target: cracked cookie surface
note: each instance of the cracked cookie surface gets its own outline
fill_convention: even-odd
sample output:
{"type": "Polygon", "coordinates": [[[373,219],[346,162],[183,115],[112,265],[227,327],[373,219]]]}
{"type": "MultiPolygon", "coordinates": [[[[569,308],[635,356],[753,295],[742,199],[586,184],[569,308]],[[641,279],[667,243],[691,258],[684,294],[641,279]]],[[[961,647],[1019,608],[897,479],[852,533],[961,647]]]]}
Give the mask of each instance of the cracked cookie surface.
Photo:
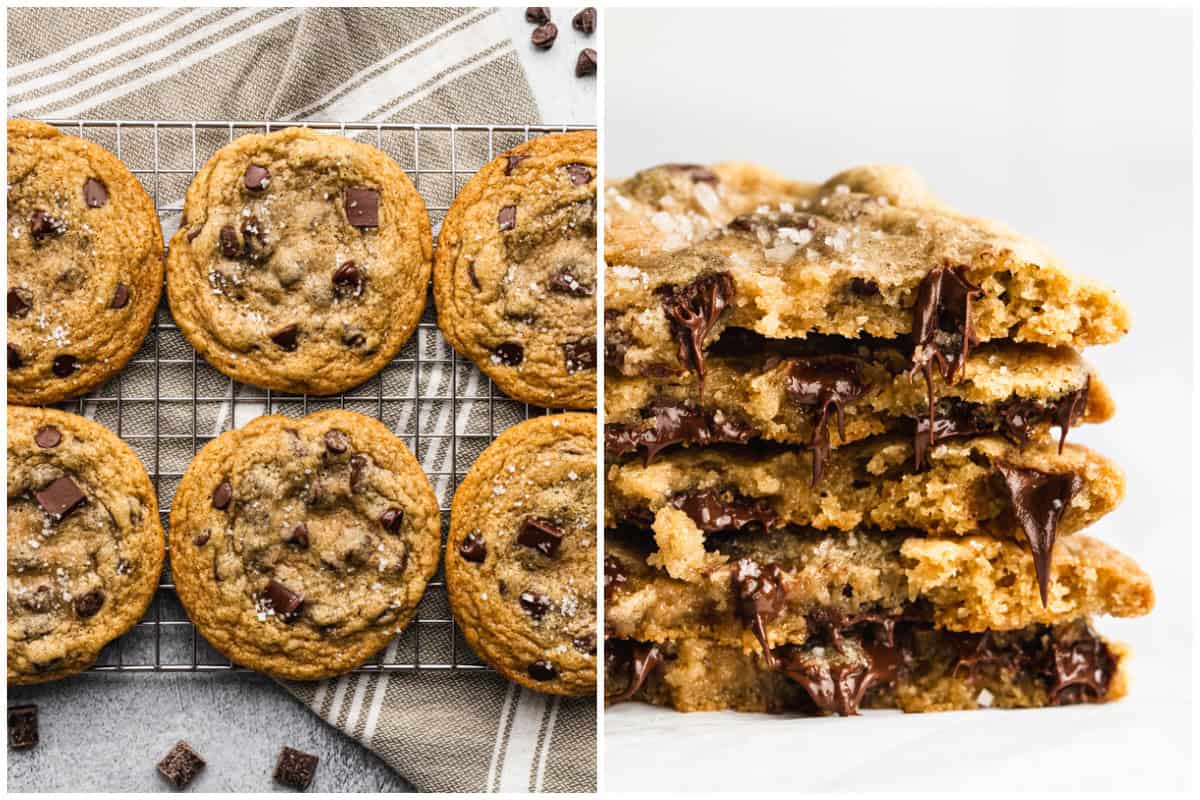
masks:
{"type": "Polygon", "coordinates": [[[595,491],[595,414],[570,413],[536,417],[506,430],[480,455],[455,494],[445,558],[446,579],[452,610],[464,636],[475,652],[509,679],[543,692],[565,695],[587,695],[595,692],[597,639],[595,491]]]}
{"type": "Polygon", "coordinates": [[[180,599],[205,639],[234,662],[279,678],[313,680],[343,673],[363,663],[407,626],[437,565],[440,541],[440,516],[435,494],[416,460],[399,439],[377,420],[349,411],[329,409],[296,419],[279,416],[260,417],[238,430],[226,432],[200,450],[180,484],[172,507],[170,531],[171,567],[180,599]]]}
{"type": "Polygon", "coordinates": [[[10,406],[7,413],[8,501],[7,511],[8,675],[9,684],[37,683],[61,678],[88,668],[105,645],[131,628],[142,617],[153,598],[160,577],[164,554],[164,539],[153,485],[136,454],[112,432],[91,420],[56,410],[10,406]]]}
{"type": "Polygon", "coordinates": [[[44,123],[9,119],[7,144],[8,402],[32,405],[50,404],[83,394],[113,377],[138,350],[149,329],[163,288],[163,238],[154,204],[137,178],[111,153],[95,143],[64,134],[44,123]]]}
{"type": "Polygon", "coordinates": [[[423,313],[431,268],[432,250],[431,227],[424,203],[406,174],[392,159],[371,145],[298,127],[267,134],[243,136],[216,152],[196,176],[188,190],[180,228],[172,239],[167,264],[167,289],[173,315],[190,342],[213,367],[238,380],[266,388],[297,393],[332,394],[357,385],[381,370],[408,340],[423,313]]]}
{"type": "Polygon", "coordinates": [[[544,407],[586,409],[596,406],[596,136],[594,130],[544,135],[510,150],[483,167],[457,195],[441,228],[434,272],[434,289],[440,329],[455,349],[469,358],[510,397],[544,407]]]}

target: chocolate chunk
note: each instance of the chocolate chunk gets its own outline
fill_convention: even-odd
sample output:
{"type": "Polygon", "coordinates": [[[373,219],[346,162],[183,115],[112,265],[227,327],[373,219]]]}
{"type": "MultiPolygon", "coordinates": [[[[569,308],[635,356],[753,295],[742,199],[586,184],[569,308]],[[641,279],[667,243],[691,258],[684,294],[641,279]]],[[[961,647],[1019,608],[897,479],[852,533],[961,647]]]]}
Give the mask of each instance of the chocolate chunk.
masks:
{"type": "Polygon", "coordinates": [[[733,574],[733,587],[736,611],[743,623],[750,627],[760,643],[768,667],[775,668],[776,660],[770,648],[765,625],[779,615],[785,606],[786,594],[783,582],[783,573],[776,564],[762,566],[752,559],[747,558],[739,560],[733,574]]]}
{"type": "Polygon", "coordinates": [[[34,494],[39,505],[52,521],[57,522],[62,520],[87,502],[87,498],[70,477],[63,476],[56,479],[45,488],[34,494]]]}
{"type": "Polygon", "coordinates": [[[518,366],[524,361],[524,347],[520,343],[514,342],[503,342],[494,349],[492,358],[494,362],[509,366],[518,366]]]}
{"type": "Polygon", "coordinates": [[[551,19],[551,9],[548,7],[527,7],[525,13],[525,18],[527,22],[538,24],[543,24],[547,22],[551,19]]]}
{"type": "Polygon", "coordinates": [[[506,158],[505,176],[511,176],[513,170],[521,163],[529,158],[529,156],[517,154],[518,155],[507,155],[506,158]]]}
{"type": "Polygon", "coordinates": [[[876,296],[880,294],[879,286],[873,281],[854,276],[849,283],[849,289],[852,294],[861,297],[869,297],[876,296]]]}
{"type": "Polygon", "coordinates": [[[271,340],[284,351],[291,352],[297,350],[298,342],[299,327],[295,324],[291,324],[276,332],[271,335],[271,340]]]}
{"type": "Polygon", "coordinates": [[[577,13],[572,20],[572,27],[576,30],[586,35],[592,34],[596,29],[597,12],[594,7],[586,7],[577,13]]]}
{"type": "Polygon", "coordinates": [[[66,354],[60,354],[53,359],[52,364],[52,371],[57,377],[64,378],[68,377],[76,371],[79,367],[78,359],[74,355],[66,354]]]}
{"type": "Polygon", "coordinates": [[[354,261],[347,261],[338,267],[333,276],[334,293],[339,297],[360,296],[365,286],[366,278],[363,272],[354,261]]]}
{"type": "Polygon", "coordinates": [[[304,600],[303,595],[294,592],[278,581],[271,579],[266,588],[266,600],[279,618],[286,623],[294,621],[304,600]]]}
{"type": "Polygon", "coordinates": [[[558,32],[557,26],[552,22],[547,22],[534,29],[531,35],[531,43],[536,47],[540,49],[547,50],[551,48],[556,40],[558,32]]]}
{"type": "Polygon", "coordinates": [[[680,363],[696,372],[700,381],[700,392],[702,393],[706,371],[705,367],[704,340],[714,328],[720,316],[734,298],[735,289],[731,274],[721,272],[700,277],[681,288],[669,286],[662,290],[664,308],[677,344],[677,353],[680,363]]]}
{"type": "Polygon", "coordinates": [[[628,578],[623,565],[618,559],[612,556],[606,555],[604,559],[604,588],[606,600],[611,598],[614,592],[623,584],[627,582],[628,578]]]}
{"type": "Polygon", "coordinates": [[[981,418],[975,407],[968,404],[956,402],[951,404],[945,413],[934,415],[930,428],[930,418],[924,417],[914,420],[914,437],[913,441],[914,459],[914,469],[922,470],[927,449],[937,442],[951,438],[977,435],[991,431],[994,427],[981,418]]]}
{"type": "Polygon", "coordinates": [[[825,713],[836,713],[841,716],[855,716],[867,689],[879,681],[881,676],[873,670],[869,659],[864,653],[857,658],[847,657],[835,648],[832,656],[820,656],[795,648],[786,648],[785,654],[779,662],[779,669],[790,679],[803,687],[817,707],[825,713]]]}
{"type": "Polygon", "coordinates": [[[247,190],[254,191],[261,191],[266,189],[269,183],[270,173],[268,168],[260,165],[251,164],[247,166],[244,175],[244,185],[247,190]]]}
{"type": "Polygon", "coordinates": [[[566,164],[566,169],[573,184],[577,186],[585,185],[591,182],[594,177],[593,171],[585,165],[577,163],[566,164]]]}
{"type": "Polygon", "coordinates": [[[563,343],[562,348],[564,355],[565,368],[569,375],[581,371],[596,369],[596,337],[584,337],[578,341],[563,343]]]}
{"type": "Polygon", "coordinates": [[[231,225],[224,225],[219,232],[219,248],[221,255],[227,258],[237,258],[241,253],[241,247],[236,229],[231,225]]]}
{"type": "Polygon", "coordinates": [[[664,659],[662,652],[657,644],[643,643],[634,643],[625,658],[626,668],[628,679],[625,689],[606,699],[609,705],[631,700],[644,685],[652,673],[663,663],[664,659]]]}
{"type": "Polygon", "coordinates": [[[919,285],[913,307],[912,336],[914,344],[910,374],[923,373],[926,382],[930,421],[932,428],[935,396],[932,380],[935,361],[946,383],[955,383],[960,378],[971,347],[976,341],[971,316],[971,301],[983,296],[982,290],[965,279],[966,266],[941,266],[933,268],[919,285]]]}
{"type": "Polygon", "coordinates": [[[83,184],[83,195],[86,205],[91,208],[99,208],[105,205],[108,201],[108,192],[104,183],[97,179],[89,177],[83,184]]]}
{"type": "Polygon", "coordinates": [[[193,537],[193,544],[198,547],[203,547],[211,540],[211,532],[207,529],[193,537]]]}
{"type": "Polygon", "coordinates": [[[130,295],[129,288],[124,284],[118,283],[115,290],[113,299],[110,304],[110,309],[119,309],[123,308],[128,304],[130,295]]]}
{"type": "Polygon", "coordinates": [[[349,482],[351,492],[356,492],[361,486],[363,479],[364,473],[369,463],[369,459],[364,454],[356,453],[349,460],[350,473],[349,482]]]}
{"type": "Polygon", "coordinates": [[[98,613],[103,606],[106,598],[105,593],[99,589],[95,589],[75,598],[74,603],[74,608],[77,615],[82,618],[89,618],[98,613]]]}
{"type": "Polygon", "coordinates": [[[1053,412],[1055,422],[1060,428],[1060,435],[1058,451],[1061,455],[1069,429],[1081,419],[1086,411],[1090,389],[1090,373],[1085,380],[1083,388],[1067,395],[1058,401],[1053,412]]]}
{"type": "Polygon", "coordinates": [[[48,238],[62,235],[66,230],[66,223],[59,219],[55,218],[40,210],[36,210],[32,213],[30,224],[30,231],[34,240],[39,243],[48,238]]]}
{"type": "Polygon", "coordinates": [[[201,234],[204,228],[204,224],[203,223],[190,229],[186,236],[187,241],[190,243],[201,234]]]}
{"type": "Polygon", "coordinates": [[[597,635],[593,632],[584,636],[573,638],[572,645],[578,652],[589,655],[595,655],[597,651],[597,635]]]}
{"type": "Polygon", "coordinates": [[[230,483],[226,480],[217,485],[213,491],[211,497],[211,503],[213,507],[219,510],[225,510],[230,504],[232,497],[232,488],[230,483]]]}
{"type": "Polygon", "coordinates": [[[595,74],[597,70],[597,51],[591,48],[585,48],[579,54],[575,68],[575,77],[582,77],[595,74]]]}
{"type": "Polygon", "coordinates": [[[1055,632],[1052,636],[1051,658],[1048,671],[1051,681],[1049,692],[1052,702],[1058,705],[1072,704],[1105,699],[1116,667],[1116,661],[1106,644],[1085,627],[1085,635],[1074,641],[1068,641],[1055,632]]]}
{"type": "Polygon", "coordinates": [[[817,356],[809,358],[794,359],[789,367],[785,385],[788,396],[797,405],[814,409],[816,417],[809,443],[813,456],[812,486],[816,486],[822,477],[824,464],[832,451],[828,426],[830,408],[836,411],[839,436],[845,442],[843,406],[852,403],[862,396],[866,389],[861,379],[861,361],[855,358],[842,356],[817,356]]]}
{"type": "Polygon", "coordinates": [[[705,166],[694,164],[672,163],[662,165],[662,168],[677,172],[685,172],[694,184],[701,182],[714,184],[719,182],[718,176],[705,166]]]}
{"type": "Polygon", "coordinates": [[[556,678],[558,674],[555,666],[550,661],[537,661],[528,666],[527,673],[531,678],[537,681],[548,681],[556,678]]]}
{"type": "Polygon", "coordinates": [[[307,549],[310,543],[307,525],[303,522],[295,525],[290,532],[288,537],[287,542],[301,549],[307,549]]]}
{"type": "Polygon", "coordinates": [[[244,219],[241,230],[242,236],[242,254],[247,258],[256,263],[264,263],[271,254],[272,250],[266,228],[257,217],[252,215],[244,219]]]}
{"type": "Polygon", "coordinates": [[[663,449],[675,444],[694,444],[702,447],[720,443],[745,443],[753,436],[753,429],[728,417],[722,411],[705,412],[692,405],[667,401],[657,401],[647,407],[651,427],[641,427],[635,424],[613,424],[605,426],[605,448],[611,455],[619,457],[642,450],[644,454],[644,463],[648,465],[663,449]]]}
{"type": "Polygon", "coordinates": [[[518,543],[537,550],[548,557],[553,557],[557,552],[561,544],[563,533],[552,521],[542,518],[530,516],[524,519],[517,538],[518,543]]]}
{"type": "Polygon", "coordinates": [[[686,492],[671,497],[671,505],[687,514],[704,533],[739,531],[751,525],[761,526],[763,530],[773,528],[778,522],[777,514],[765,500],[746,498],[731,492],[725,496],[713,489],[686,492]]]}
{"type": "Polygon", "coordinates": [[[156,765],[159,771],[175,789],[180,790],[188,786],[197,775],[205,766],[204,760],[190,748],[186,742],[180,740],[165,757],[156,765]]]}
{"type": "Polygon", "coordinates": [[[285,746],[280,752],[273,777],[276,782],[300,790],[305,790],[309,788],[313,780],[320,757],[285,746]]]}
{"type": "Polygon", "coordinates": [[[486,544],[482,537],[475,533],[468,533],[460,544],[458,550],[460,557],[469,562],[476,563],[481,563],[485,560],[486,554],[486,544]]]}
{"type": "Polygon", "coordinates": [[[8,706],[8,744],[11,749],[29,749],[39,744],[39,725],[38,706],[34,704],[8,706]]]}
{"type": "Polygon", "coordinates": [[[548,284],[550,291],[577,297],[588,297],[593,295],[595,287],[580,282],[575,276],[569,267],[561,267],[550,278],[548,284]]]}
{"type": "Polygon", "coordinates": [[[7,314],[9,318],[22,318],[27,316],[32,307],[32,298],[30,294],[27,290],[15,288],[9,288],[7,295],[7,314]]]}
{"type": "Polygon", "coordinates": [[[339,454],[343,453],[349,448],[350,442],[348,435],[344,431],[337,429],[330,429],[324,436],[325,447],[332,453],[339,454]]]}
{"type": "Polygon", "coordinates": [[[51,449],[58,446],[61,442],[62,438],[61,431],[56,427],[52,425],[40,427],[34,437],[36,443],[40,448],[47,449],[51,449]]]}
{"type": "Polygon", "coordinates": [[[1046,605],[1057,527],[1071,500],[1083,487],[1083,480],[1076,472],[1048,473],[1029,467],[1024,467],[994,458],[993,466],[1002,478],[1015,515],[1029,541],[1034,562],[1042,603],[1046,605]]]}
{"type": "Polygon", "coordinates": [[[519,602],[522,609],[531,617],[535,620],[540,620],[550,608],[552,604],[551,600],[547,595],[534,592],[527,591],[521,593],[519,597],[519,602]]]}
{"type": "Polygon", "coordinates": [[[393,534],[399,533],[402,527],[404,518],[404,511],[398,508],[389,508],[380,516],[380,523],[385,530],[393,534]]]}
{"type": "Polygon", "coordinates": [[[498,226],[500,231],[514,230],[516,221],[516,206],[511,205],[502,207],[499,211],[497,217],[498,226]]]}
{"type": "Polygon", "coordinates": [[[350,224],[355,227],[364,228],[373,228],[378,227],[378,218],[379,195],[375,189],[356,187],[345,189],[344,201],[345,213],[350,224]]]}
{"type": "Polygon", "coordinates": [[[21,353],[13,344],[7,344],[8,369],[12,370],[21,368],[23,365],[23,361],[21,353]]]}

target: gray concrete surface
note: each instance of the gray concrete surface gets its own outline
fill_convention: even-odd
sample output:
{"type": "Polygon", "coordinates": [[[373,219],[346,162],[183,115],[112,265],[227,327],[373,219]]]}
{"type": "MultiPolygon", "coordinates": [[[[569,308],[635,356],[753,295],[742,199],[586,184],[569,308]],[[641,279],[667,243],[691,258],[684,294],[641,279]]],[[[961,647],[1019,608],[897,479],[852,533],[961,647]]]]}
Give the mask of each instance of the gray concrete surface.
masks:
{"type": "Polygon", "coordinates": [[[285,744],[321,757],[311,792],[407,792],[413,789],[378,757],[324,722],[269,679],[255,674],[91,674],[41,686],[8,687],[8,704],[37,703],[40,709],[40,745],[28,751],[8,751],[7,790],[11,792],[135,792],[170,791],[169,785],[157,774],[156,764],[178,739],[186,739],[208,764],[189,789],[193,791],[222,792],[290,791],[271,780],[278,753],[285,744]]]}

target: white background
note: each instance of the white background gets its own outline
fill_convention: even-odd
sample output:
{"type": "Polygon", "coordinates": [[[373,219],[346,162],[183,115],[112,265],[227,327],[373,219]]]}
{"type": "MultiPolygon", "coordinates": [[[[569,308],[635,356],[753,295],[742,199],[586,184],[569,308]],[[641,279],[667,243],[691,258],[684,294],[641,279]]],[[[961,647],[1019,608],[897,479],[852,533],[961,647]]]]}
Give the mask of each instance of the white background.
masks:
{"type": "Polygon", "coordinates": [[[1128,485],[1125,504],[1090,531],[1134,556],[1154,578],[1159,605],[1149,618],[1102,622],[1100,628],[1133,645],[1131,696],[1114,705],[1030,711],[905,715],[883,712],[845,721],[665,712],[627,704],[606,714],[606,786],[610,789],[773,789],[847,791],[857,789],[1028,790],[1074,788],[1148,790],[1186,787],[1191,774],[1191,600],[1192,268],[1192,23],[1188,12],[1093,10],[610,10],[606,12],[605,119],[607,175],[617,177],[659,162],[759,161],[791,177],[818,181],[856,163],[895,162],[916,166],[939,195],[967,213],[998,218],[1050,245],[1070,268],[1113,284],[1134,311],[1134,329],[1118,344],[1087,352],[1119,403],[1112,422],[1071,432],[1072,440],[1093,446],[1124,466],[1128,485]]]}

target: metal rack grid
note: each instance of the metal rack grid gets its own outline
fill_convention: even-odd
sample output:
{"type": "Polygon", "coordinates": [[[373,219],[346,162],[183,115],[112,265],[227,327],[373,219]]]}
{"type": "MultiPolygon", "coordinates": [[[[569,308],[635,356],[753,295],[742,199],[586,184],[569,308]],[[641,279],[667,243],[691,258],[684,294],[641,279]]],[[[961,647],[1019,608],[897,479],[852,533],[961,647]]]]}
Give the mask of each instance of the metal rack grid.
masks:
{"type": "MultiPolygon", "coordinates": [[[[325,408],[347,408],[378,418],[391,428],[416,455],[434,487],[442,516],[443,553],[452,495],[476,456],[508,425],[547,411],[508,399],[468,360],[460,358],[439,333],[431,294],[416,333],[379,375],[342,394],[324,397],[284,394],[236,382],[212,369],[185,340],[169,313],[165,293],[141,350],[115,378],[95,392],[60,407],[106,423],[139,454],[154,483],[164,530],[176,487],[195,451],[222,432],[241,426],[254,417],[272,413],[299,416],[325,408]]],[[[201,165],[218,149],[241,135],[299,125],[369,142],[396,160],[414,182],[430,213],[435,239],[452,199],[476,171],[502,151],[540,135],[594,127],[563,125],[477,125],[316,122],[47,120],[48,124],[107,147],[130,168],[153,198],[167,242],[178,226],[186,188],[201,165]]],[[[168,555],[158,589],[148,612],[132,630],[106,647],[90,671],[243,671],[210,646],[191,623],[175,595],[168,555]]],[[[489,671],[464,642],[451,615],[440,565],[407,629],[356,672],[417,672],[425,670],[489,671]]]]}

